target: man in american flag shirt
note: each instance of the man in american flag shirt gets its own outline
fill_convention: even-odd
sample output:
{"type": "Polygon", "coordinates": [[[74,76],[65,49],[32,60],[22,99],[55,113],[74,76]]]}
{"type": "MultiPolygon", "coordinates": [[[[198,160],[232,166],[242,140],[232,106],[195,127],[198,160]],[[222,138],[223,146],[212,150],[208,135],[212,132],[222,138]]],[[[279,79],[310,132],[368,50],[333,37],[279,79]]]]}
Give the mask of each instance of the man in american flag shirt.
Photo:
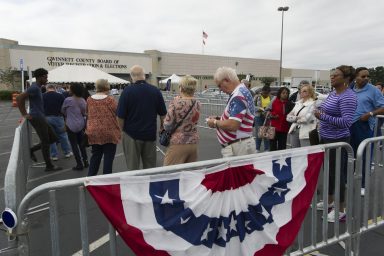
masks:
{"type": "Polygon", "coordinates": [[[224,111],[221,117],[210,116],[207,120],[208,127],[216,128],[218,141],[223,147],[221,151],[223,157],[227,157],[243,155],[256,153],[255,141],[252,135],[253,127],[253,123],[255,115],[255,108],[252,96],[247,87],[240,82],[234,69],[227,67],[219,67],[214,76],[214,80],[219,89],[230,96],[224,111]]]}

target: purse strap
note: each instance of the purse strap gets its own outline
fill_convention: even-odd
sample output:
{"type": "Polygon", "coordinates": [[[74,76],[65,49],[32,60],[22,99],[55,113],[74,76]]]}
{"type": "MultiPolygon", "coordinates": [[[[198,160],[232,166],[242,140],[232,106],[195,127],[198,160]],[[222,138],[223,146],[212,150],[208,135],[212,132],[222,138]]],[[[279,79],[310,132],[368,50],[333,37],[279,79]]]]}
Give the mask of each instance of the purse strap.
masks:
{"type": "Polygon", "coordinates": [[[296,116],[300,115],[299,114],[303,109],[304,108],[306,107],[304,106],[297,112],[296,116]]]}
{"type": "Polygon", "coordinates": [[[196,102],[195,100],[192,105],[188,111],[182,119],[182,120],[177,123],[175,127],[174,127],[170,133],[171,134],[173,134],[176,129],[181,125],[185,118],[186,118],[193,108],[196,102]]]}
{"type": "MultiPolygon", "coordinates": [[[[270,121],[270,116],[270,112],[267,112],[267,113],[264,120],[263,126],[267,126],[265,125],[267,124],[268,119],[270,121]]],[[[268,126],[270,126],[270,122],[269,122],[269,125],[267,125],[268,126]]]]}

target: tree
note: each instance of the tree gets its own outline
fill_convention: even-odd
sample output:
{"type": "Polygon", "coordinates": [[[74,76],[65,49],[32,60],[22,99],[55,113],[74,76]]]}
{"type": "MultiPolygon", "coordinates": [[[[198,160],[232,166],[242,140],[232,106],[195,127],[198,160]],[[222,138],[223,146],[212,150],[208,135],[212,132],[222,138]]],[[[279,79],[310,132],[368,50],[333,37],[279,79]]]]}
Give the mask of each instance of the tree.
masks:
{"type": "Polygon", "coordinates": [[[6,84],[6,86],[15,90],[15,80],[16,70],[11,68],[8,68],[4,70],[0,70],[0,81],[5,84],[6,84]]]}
{"type": "Polygon", "coordinates": [[[273,82],[276,81],[276,78],[272,77],[262,77],[258,79],[265,85],[269,85],[273,82]]]}
{"type": "Polygon", "coordinates": [[[379,66],[375,68],[370,68],[369,71],[371,77],[371,81],[373,85],[374,84],[378,82],[384,82],[384,68],[383,66],[379,66]]]}

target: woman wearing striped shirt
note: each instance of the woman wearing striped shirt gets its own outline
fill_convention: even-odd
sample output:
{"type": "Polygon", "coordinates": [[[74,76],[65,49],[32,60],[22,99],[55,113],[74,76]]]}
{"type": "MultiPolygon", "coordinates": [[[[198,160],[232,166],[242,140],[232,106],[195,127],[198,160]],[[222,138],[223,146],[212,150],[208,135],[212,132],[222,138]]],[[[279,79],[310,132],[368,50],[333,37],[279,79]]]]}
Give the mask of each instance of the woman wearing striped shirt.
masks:
{"type": "MultiPolygon", "coordinates": [[[[354,78],[354,67],[343,65],[331,72],[331,84],[334,89],[321,105],[319,110],[315,111],[315,115],[320,121],[320,127],[319,131],[322,144],[325,144],[339,142],[345,142],[349,143],[350,139],[350,132],[349,128],[352,126],[353,117],[357,107],[357,99],[355,93],[348,87],[354,78]]],[[[345,218],[345,186],[347,175],[347,152],[343,149],[341,152],[340,181],[340,208],[339,219],[342,220],[345,218]]],[[[336,150],[334,149],[330,151],[329,168],[329,205],[332,206],[334,199],[336,150]]],[[[335,210],[333,209],[328,215],[328,222],[335,222],[335,210]]],[[[323,208],[323,204],[321,201],[318,205],[319,210],[323,208]]]]}

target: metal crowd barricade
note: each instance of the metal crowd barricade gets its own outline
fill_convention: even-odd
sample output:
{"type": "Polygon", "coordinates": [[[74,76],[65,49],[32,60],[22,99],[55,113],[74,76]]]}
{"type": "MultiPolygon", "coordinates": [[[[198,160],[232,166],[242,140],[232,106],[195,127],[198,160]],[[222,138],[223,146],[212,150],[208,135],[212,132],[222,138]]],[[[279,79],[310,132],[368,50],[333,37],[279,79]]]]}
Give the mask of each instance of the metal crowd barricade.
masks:
{"type": "MultiPolygon", "coordinates": [[[[286,255],[303,255],[329,246],[344,240],[347,245],[345,255],[351,255],[352,241],[353,243],[352,222],[353,192],[354,184],[353,167],[354,161],[351,147],[346,143],[336,143],[331,144],[323,145],[325,152],[324,163],[322,169],[323,175],[322,184],[324,201],[327,202],[328,192],[329,172],[329,160],[330,150],[336,150],[336,168],[335,197],[335,207],[338,212],[339,206],[338,201],[339,197],[340,163],[341,149],[347,150],[348,158],[347,191],[346,195],[347,201],[346,207],[347,216],[346,225],[342,227],[338,220],[333,224],[329,224],[326,219],[327,211],[321,212],[316,210],[316,205],[319,197],[315,194],[303,225],[294,245],[287,251],[286,255]],[[310,231],[310,236],[303,236],[305,230],[310,231]],[[321,229],[321,237],[318,236],[318,229],[321,229]]],[[[49,220],[51,236],[51,253],[56,256],[60,254],[60,245],[59,222],[60,216],[58,210],[60,202],[56,199],[58,190],[65,192],[72,188],[77,188],[78,192],[78,212],[80,223],[80,233],[83,255],[89,255],[89,249],[88,232],[92,232],[87,224],[88,222],[85,191],[83,184],[86,178],[74,179],[47,183],[36,187],[23,198],[17,211],[17,216],[21,221],[14,233],[17,238],[14,242],[14,248],[19,251],[19,255],[29,255],[29,241],[27,237],[30,231],[29,227],[30,219],[34,216],[28,216],[27,209],[39,196],[44,195],[49,197],[50,210],[49,211],[49,220]]],[[[144,170],[126,172],[123,175],[142,175],[178,172],[184,170],[190,170],[208,167],[231,161],[262,157],[273,153],[267,152],[258,154],[222,159],[218,159],[179,165],[162,167],[144,170]]],[[[116,237],[115,230],[110,226],[109,231],[110,249],[110,255],[116,255],[116,237]]],[[[109,174],[110,177],[122,175],[121,173],[109,174]]],[[[293,151],[292,150],[285,150],[286,152],[293,151]]],[[[327,208],[327,203],[325,203],[325,208],[327,208]]]]}
{"type": "MultiPolygon", "coordinates": [[[[30,150],[29,152],[31,141],[31,128],[29,123],[23,120],[21,124],[15,129],[15,134],[11,153],[4,180],[4,187],[5,207],[10,209],[15,212],[18,210],[18,207],[23,198],[26,194],[27,190],[27,185],[28,171],[30,163],[30,150]]],[[[8,248],[0,250],[0,254],[3,253],[12,253],[16,239],[12,234],[8,239],[8,248]]]]}
{"type": "Polygon", "coordinates": [[[345,255],[352,255],[353,229],[353,194],[356,177],[354,175],[354,164],[353,151],[350,145],[346,143],[333,143],[324,145],[325,149],[325,156],[322,168],[318,185],[318,191],[321,190],[322,197],[324,204],[324,209],[328,209],[328,199],[330,159],[331,150],[335,150],[336,158],[335,167],[334,207],[336,214],[334,223],[330,224],[327,219],[328,210],[317,211],[318,194],[315,192],[305,220],[302,225],[299,233],[296,239],[295,243],[285,255],[299,256],[308,254],[341,242],[346,242],[345,255]],[[348,159],[347,162],[346,192],[345,196],[346,202],[346,219],[345,224],[341,224],[338,218],[338,213],[340,210],[340,179],[341,153],[342,149],[346,151],[348,159]],[[309,231],[310,236],[304,236],[305,231],[309,231]],[[321,235],[318,234],[320,230],[321,235]]]}
{"type": "MultiPolygon", "coordinates": [[[[225,108],[226,104],[226,100],[224,99],[219,99],[215,98],[216,101],[221,102],[225,102],[220,104],[212,103],[212,99],[211,99],[207,97],[197,97],[199,98],[195,98],[200,101],[201,105],[200,117],[199,119],[198,126],[202,128],[210,128],[207,126],[206,119],[210,116],[221,116],[225,108]]],[[[168,107],[170,102],[176,95],[172,94],[168,94],[164,93],[163,96],[167,107],[168,107]]]]}
{"type": "Polygon", "coordinates": [[[383,147],[384,141],[384,136],[383,136],[366,139],[359,145],[356,155],[356,172],[357,179],[354,202],[355,204],[355,214],[356,220],[354,224],[354,231],[356,235],[354,243],[354,251],[357,253],[353,256],[359,256],[360,240],[361,235],[367,232],[382,226],[384,225],[384,176],[383,157],[384,151],[383,147]],[[361,198],[360,191],[362,181],[363,169],[365,169],[365,196],[361,198]]]}

